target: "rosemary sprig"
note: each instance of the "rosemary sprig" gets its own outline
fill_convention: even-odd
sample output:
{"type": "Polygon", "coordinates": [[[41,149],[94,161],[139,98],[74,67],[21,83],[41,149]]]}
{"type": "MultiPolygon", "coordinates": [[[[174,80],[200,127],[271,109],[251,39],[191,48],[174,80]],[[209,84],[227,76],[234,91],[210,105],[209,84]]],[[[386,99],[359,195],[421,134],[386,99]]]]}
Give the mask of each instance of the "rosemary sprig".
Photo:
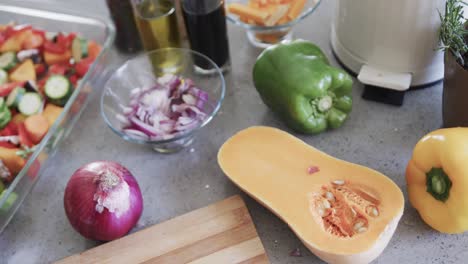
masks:
{"type": "Polygon", "coordinates": [[[444,17],[439,10],[439,14],[441,21],[441,26],[439,36],[441,42],[440,49],[446,51],[450,51],[456,58],[459,63],[464,67],[468,67],[468,61],[466,60],[468,56],[468,31],[465,26],[467,22],[464,18],[463,6],[468,4],[468,2],[464,0],[447,0],[445,7],[445,15],[444,17]]]}

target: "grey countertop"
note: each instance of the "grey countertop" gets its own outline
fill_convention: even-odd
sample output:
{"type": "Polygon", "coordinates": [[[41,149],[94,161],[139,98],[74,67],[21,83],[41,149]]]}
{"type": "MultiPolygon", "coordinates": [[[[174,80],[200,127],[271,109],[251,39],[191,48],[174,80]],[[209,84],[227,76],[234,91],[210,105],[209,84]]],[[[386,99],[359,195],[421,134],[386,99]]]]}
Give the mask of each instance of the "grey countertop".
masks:
{"type": "MultiPolygon", "coordinates": [[[[107,128],[99,113],[98,101],[100,89],[96,91],[95,95],[71,134],[61,145],[57,154],[31,193],[0,237],[0,263],[43,263],[52,261],[95,247],[97,243],[85,239],[72,229],[66,218],[63,207],[64,188],[71,174],[81,165],[96,160],[115,160],[125,165],[136,175],[144,195],[144,211],[137,229],[152,225],[239,193],[244,197],[271,262],[279,264],[288,263],[322,263],[319,259],[309,252],[286,225],[266,209],[245,195],[224,176],[216,161],[217,150],[227,138],[237,131],[252,125],[268,125],[287,130],[261,101],[252,84],[251,69],[260,50],[250,47],[242,28],[229,25],[229,32],[232,60],[232,71],[227,74],[227,95],[220,113],[201,133],[192,147],[174,155],[155,154],[151,149],[125,142],[107,128]],[[288,252],[299,247],[303,253],[303,257],[290,257],[288,252]]],[[[413,147],[421,136],[441,126],[441,84],[407,93],[403,107],[396,107],[362,100],[360,96],[364,88],[357,81],[354,86],[354,109],[349,119],[342,128],[316,136],[300,136],[303,140],[319,149],[336,157],[373,168],[387,175],[395,181],[406,194],[404,172],[413,147]]],[[[468,256],[468,235],[446,235],[435,232],[422,222],[416,211],[407,203],[404,215],[393,238],[384,252],[374,263],[465,263],[468,256]]],[[[331,53],[329,42],[330,22],[334,1],[324,1],[317,11],[296,28],[295,36],[313,41],[322,47],[330,57],[333,64],[337,65],[331,53]]],[[[75,0],[59,4],[77,11],[92,12],[107,16],[105,1],[75,0]]],[[[29,0],[38,3],[44,3],[53,8],[58,7],[58,1],[48,0],[29,0]]],[[[114,66],[124,59],[114,51],[114,66]]],[[[16,1],[19,5],[24,1],[16,1]]]]}

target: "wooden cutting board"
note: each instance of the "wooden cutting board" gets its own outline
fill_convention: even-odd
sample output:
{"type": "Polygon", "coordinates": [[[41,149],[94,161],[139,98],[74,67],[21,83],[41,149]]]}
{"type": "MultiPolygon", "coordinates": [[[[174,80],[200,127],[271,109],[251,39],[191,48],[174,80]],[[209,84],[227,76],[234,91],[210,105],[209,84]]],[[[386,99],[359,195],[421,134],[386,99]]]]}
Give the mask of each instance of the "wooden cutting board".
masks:
{"type": "Polygon", "coordinates": [[[106,243],[79,254],[68,257],[57,262],[61,264],[76,263],[153,263],[176,264],[189,263],[198,264],[202,263],[225,264],[235,263],[250,264],[265,264],[269,263],[268,259],[245,204],[240,196],[234,196],[227,199],[156,225],[150,227],[114,241],[106,243]]]}

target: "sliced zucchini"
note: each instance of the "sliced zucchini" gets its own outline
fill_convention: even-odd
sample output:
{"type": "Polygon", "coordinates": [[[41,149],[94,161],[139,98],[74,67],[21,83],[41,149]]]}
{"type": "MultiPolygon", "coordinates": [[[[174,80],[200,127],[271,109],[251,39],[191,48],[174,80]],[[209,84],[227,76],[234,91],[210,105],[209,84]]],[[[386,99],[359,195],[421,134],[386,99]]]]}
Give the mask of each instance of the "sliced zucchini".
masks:
{"type": "Polygon", "coordinates": [[[0,69],[0,85],[5,84],[3,83],[7,83],[8,79],[8,73],[4,70],[0,69]]]}
{"type": "Polygon", "coordinates": [[[1,55],[0,56],[0,69],[7,71],[11,69],[17,64],[17,60],[16,53],[14,52],[6,52],[1,55]]]}
{"type": "Polygon", "coordinates": [[[18,106],[21,99],[26,92],[26,89],[22,87],[17,87],[13,89],[13,90],[8,96],[6,101],[6,105],[9,107],[16,107],[18,106]]]}
{"type": "Polygon", "coordinates": [[[18,105],[18,110],[23,114],[28,116],[31,115],[35,114],[40,113],[43,107],[43,100],[41,96],[37,93],[33,92],[26,92],[22,97],[18,105]]]}
{"type": "Polygon", "coordinates": [[[1,112],[5,109],[7,108],[6,103],[4,97],[0,97],[0,112],[1,112]]]}
{"type": "Polygon", "coordinates": [[[8,111],[8,107],[7,107],[5,99],[2,96],[0,99],[0,113],[2,113],[6,111],[8,111]]]}
{"type": "Polygon", "coordinates": [[[88,43],[86,39],[82,39],[77,37],[75,37],[72,44],[72,55],[75,61],[75,63],[79,62],[81,59],[88,56],[88,43]]]}
{"type": "MultiPolygon", "coordinates": [[[[6,214],[11,208],[15,203],[18,197],[18,196],[15,192],[11,192],[10,194],[3,205],[0,209],[0,215],[6,214]]],[[[0,200],[7,194],[6,190],[4,190],[0,195],[0,200]]]]}
{"type": "Polygon", "coordinates": [[[11,120],[12,116],[10,111],[7,107],[0,112],[0,129],[3,129],[11,120]]]}
{"type": "Polygon", "coordinates": [[[54,75],[49,77],[47,81],[44,86],[44,90],[45,94],[50,101],[52,103],[60,106],[64,106],[69,98],[73,91],[71,82],[64,76],[60,75],[54,75]]]}

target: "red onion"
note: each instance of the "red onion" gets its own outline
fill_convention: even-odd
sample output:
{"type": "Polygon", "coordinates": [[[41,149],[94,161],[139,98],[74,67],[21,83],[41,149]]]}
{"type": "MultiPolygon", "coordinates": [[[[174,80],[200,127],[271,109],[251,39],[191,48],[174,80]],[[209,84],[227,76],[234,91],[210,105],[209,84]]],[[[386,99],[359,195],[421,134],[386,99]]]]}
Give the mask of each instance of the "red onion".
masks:
{"type": "Polygon", "coordinates": [[[142,213],[143,205],[142,195],[140,189],[136,180],[128,170],[120,164],[109,161],[98,161],[87,164],[78,169],[71,177],[66,187],[64,198],[64,205],[67,216],[72,226],[83,236],[89,239],[104,241],[110,241],[116,239],[125,235],[135,226],[142,213]]]}
{"type": "Polygon", "coordinates": [[[196,87],[193,81],[189,79],[184,79],[174,75],[164,75],[156,80],[152,86],[148,87],[140,87],[132,89],[130,93],[130,102],[128,106],[124,105],[120,105],[122,113],[116,114],[116,119],[121,123],[123,132],[130,136],[140,139],[149,139],[153,140],[166,139],[173,137],[177,134],[197,127],[207,116],[204,111],[205,105],[209,99],[209,94],[201,89],[196,87]]]}

